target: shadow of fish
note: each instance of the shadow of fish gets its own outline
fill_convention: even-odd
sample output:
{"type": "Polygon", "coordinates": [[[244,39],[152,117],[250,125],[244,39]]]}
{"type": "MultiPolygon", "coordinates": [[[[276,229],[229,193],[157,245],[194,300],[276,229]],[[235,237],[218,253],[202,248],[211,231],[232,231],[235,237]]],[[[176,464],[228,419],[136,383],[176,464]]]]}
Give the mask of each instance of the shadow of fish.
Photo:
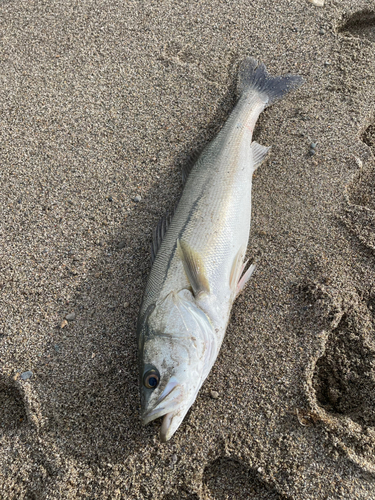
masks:
{"type": "Polygon", "coordinates": [[[232,304],[254,271],[254,264],[245,271],[244,259],[250,232],[252,175],[265,158],[270,149],[252,141],[254,127],[261,112],[292,89],[304,83],[300,76],[290,75],[271,78],[264,65],[251,58],[246,58],[240,66],[238,81],[239,100],[222,129],[210,144],[204,149],[189,173],[180,201],[171,220],[162,219],[155,234],[152,251],[154,261],[145,291],[138,322],[138,340],[142,418],[144,424],[163,416],[160,434],[161,441],[169,440],[181,423],[218,356],[228,322],[232,304]]]}

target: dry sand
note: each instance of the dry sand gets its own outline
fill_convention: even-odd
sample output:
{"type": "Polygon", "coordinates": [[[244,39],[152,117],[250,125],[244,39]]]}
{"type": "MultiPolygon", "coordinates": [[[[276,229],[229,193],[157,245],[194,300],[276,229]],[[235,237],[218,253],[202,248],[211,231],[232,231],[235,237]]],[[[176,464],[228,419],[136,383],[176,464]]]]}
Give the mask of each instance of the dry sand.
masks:
{"type": "Polygon", "coordinates": [[[228,499],[375,499],[375,172],[375,129],[373,123],[375,92],[375,1],[328,0],[322,9],[305,0],[252,1],[79,1],[1,0],[0,5],[1,234],[0,329],[0,499],[94,499],[217,500],[228,499]],[[180,163],[214,136],[234,106],[236,69],[246,54],[262,60],[273,74],[291,72],[304,75],[306,85],[262,114],[255,139],[273,148],[269,159],[257,172],[253,188],[253,220],[248,255],[257,261],[257,272],[235,305],[221,353],[194,406],[172,440],[165,445],[158,442],[159,421],[142,428],[139,413],[135,331],[137,315],[150,266],[149,247],[156,221],[175,204],[181,190],[180,163]],[[309,153],[311,143],[316,143],[315,155],[309,153]]]}

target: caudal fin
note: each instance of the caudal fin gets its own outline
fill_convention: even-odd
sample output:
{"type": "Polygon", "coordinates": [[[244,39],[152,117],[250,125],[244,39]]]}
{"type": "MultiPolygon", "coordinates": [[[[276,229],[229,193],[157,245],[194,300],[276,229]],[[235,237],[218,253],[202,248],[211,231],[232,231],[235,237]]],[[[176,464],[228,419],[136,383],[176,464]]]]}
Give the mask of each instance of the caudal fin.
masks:
{"type": "Polygon", "coordinates": [[[304,81],[301,76],[288,74],[283,76],[273,77],[269,75],[263,62],[259,64],[254,58],[248,57],[240,65],[238,77],[238,91],[239,95],[253,91],[259,93],[264,99],[268,106],[281,98],[290,91],[302,85],[304,81]]]}

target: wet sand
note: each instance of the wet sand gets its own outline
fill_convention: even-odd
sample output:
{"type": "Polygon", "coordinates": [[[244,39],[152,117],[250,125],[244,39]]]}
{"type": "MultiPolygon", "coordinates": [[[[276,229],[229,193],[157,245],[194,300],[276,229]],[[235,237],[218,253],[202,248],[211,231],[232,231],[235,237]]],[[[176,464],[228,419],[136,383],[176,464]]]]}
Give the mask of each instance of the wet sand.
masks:
{"type": "Polygon", "coordinates": [[[374,78],[375,74],[374,1],[327,1],[323,8],[304,0],[269,2],[76,1],[43,2],[3,0],[0,4],[0,144],[1,168],[0,213],[0,498],[5,500],[90,499],[216,500],[229,499],[284,500],[375,499],[375,175],[374,78]],[[255,139],[273,150],[256,174],[253,186],[253,215],[248,257],[254,259],[258,269],[235,305],[222,350],[192,409],[171,441],[164,445],[158,441],[159,421],[140,426],[135,333],[137,316],[150,266],[149,250],[153,229],[162,215],[173,207],[182,189],[181,164],[215,135],[234,106],[237,65],[248,54],[264,62],[272,74],[296,73],[305,77],[305,85],[265,111],[258,122],[255,139]]]}

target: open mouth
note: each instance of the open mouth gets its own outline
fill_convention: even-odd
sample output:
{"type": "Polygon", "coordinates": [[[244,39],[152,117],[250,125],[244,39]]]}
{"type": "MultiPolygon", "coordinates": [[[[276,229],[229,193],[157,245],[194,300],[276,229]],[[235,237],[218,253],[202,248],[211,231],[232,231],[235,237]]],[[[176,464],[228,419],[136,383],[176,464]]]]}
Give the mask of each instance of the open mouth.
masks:
{"type": "Polygon", "coordinates": [[[171,421],[174,413],[178,408],[183,399],[183,389],[181,385],[179,385],[178,381],[175,377],[171,377],[168,383],[164,389],[162,393],[156,401],[155,406],[150,410],[145,412],[142,417],[144,425],[164,415],[163,425],[164,427],[164,421],[168,420],[171,421]]]}

